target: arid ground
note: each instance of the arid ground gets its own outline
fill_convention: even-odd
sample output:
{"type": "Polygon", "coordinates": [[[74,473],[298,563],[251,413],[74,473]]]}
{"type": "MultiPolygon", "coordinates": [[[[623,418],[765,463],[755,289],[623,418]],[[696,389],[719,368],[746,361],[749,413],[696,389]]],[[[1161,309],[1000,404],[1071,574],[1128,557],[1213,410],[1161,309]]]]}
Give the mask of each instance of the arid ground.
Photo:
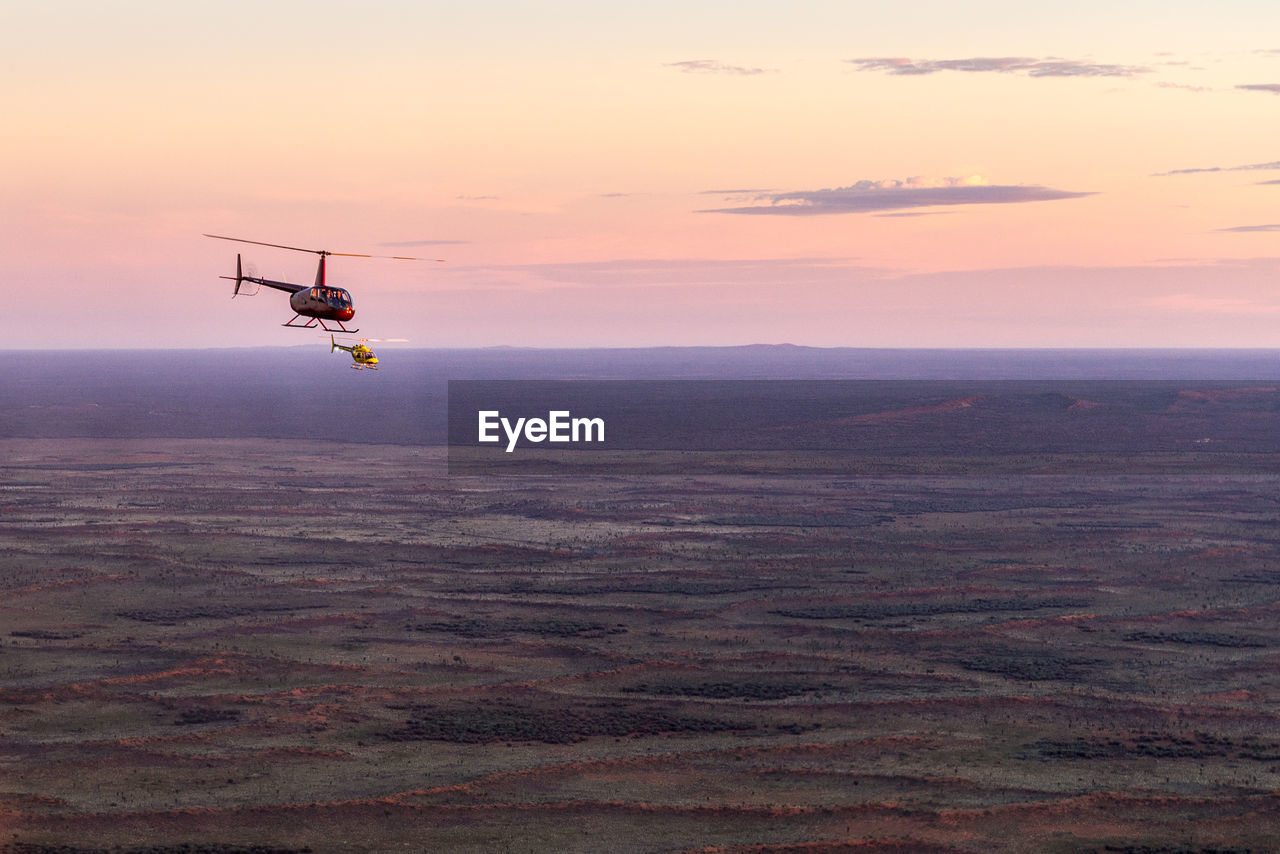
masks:
{"type": "Polygon", "coordinates": [[[282,440],[0,439],[0,851],[349,851],[1260,852],[1280,849],[1280,476],[1245,472],[868,476],[448,477],[442,449],[282,440]]]}

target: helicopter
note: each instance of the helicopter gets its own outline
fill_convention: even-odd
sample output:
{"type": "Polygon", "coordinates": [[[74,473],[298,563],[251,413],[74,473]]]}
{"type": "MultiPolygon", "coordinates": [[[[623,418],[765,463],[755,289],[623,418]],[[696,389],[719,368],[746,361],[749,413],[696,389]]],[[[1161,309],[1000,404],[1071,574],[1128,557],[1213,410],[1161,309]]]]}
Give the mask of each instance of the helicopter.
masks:
{"type": "Polygon", "coordinates": [[[341,350],[351,353],[354,363],[349,366],[354,369],[361,370],[366,367],[376,371],[379,359],[367,342],[373,341],[380,342],[408,342],[407,338],[361,338],[353,345],[349,346],[337,343],[335,336],[331,333],[331,353],[341,350]]]}
{"type": "Polygon", "coordinates": [[[331,332],[355,333],[360,330],[347,328],[343,324],[354,317],[355,311],[350,293],[342,288],[331,286],[326,283],[326,257],[331,256],[361,257],[419,261],[443,259],[428,259],[403,256],[387,256],[308,249],[205,233],[206,237],[310,253],[320,256],[314,285],[310,286],[272,280],[245,274],[240,256],[238,252],[236,275],[219,277],[235,281],[234,297],[240,294],[244,282],[263,285],[290,293],[289,303],[296,315],[281,326],[294,328],[318,328],[331,332]],[[337,324],[337,330],[326,325],[326,320],[337,324]],[[305,323],[294,323],[304,317],[308,318],[305,323]]]}
{"type": "Polygon", "coordinates": [[[338,345],[335,338],[331,333],[331,354],[337,350],[342,350],[350,353],[354,361],[350,367],[357,370],[362,370],[366,367],[372,370],[377,370],[378,359],[373,350],[365,342],[369,339],[362,339],[352,346],[338,345]]]}

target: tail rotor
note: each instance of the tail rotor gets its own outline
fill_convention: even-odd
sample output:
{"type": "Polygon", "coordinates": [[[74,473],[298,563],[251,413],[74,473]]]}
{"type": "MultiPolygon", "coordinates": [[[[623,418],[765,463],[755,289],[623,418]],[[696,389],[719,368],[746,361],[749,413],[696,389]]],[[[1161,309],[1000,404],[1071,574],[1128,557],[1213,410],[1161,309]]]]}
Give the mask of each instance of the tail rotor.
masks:
{"type": "Polygon", "coordinates": [[[233,299],[239,295],[241,286],[244,280],[241,256],[238,252],[237,257],[237,267],[235,277],[221,276],[220,278],[231,280],[235,282],[233,293],[233,299]]]}
{"type": "Polygon", "coordinates": [[[221,276],[220,278],[234,281],[233,298],[241,294],[243,285],[247,282],[253,287],[243,290],[243,295],[252,296],[258,292],[258,285],[254,280],[258,272],[252,264],[246,265],[242,263],[242,257],[238,252],[237,257],[237,267],[235,276],[221,276]]]}

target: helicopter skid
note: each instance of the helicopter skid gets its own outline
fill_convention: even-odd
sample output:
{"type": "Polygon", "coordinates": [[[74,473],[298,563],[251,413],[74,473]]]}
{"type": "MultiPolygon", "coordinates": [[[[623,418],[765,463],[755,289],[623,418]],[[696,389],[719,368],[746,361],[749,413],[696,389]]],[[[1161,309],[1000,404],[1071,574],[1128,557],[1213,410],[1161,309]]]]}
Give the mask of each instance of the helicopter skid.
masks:
{"type": "Polygon", "coordinates": [[[312,317],[303,324],[294,323],[294,321],[301,319],[301,315],[296,315],[282,326],[293,328],[317,328],[317,323],[319,328],[325,331],[334,332],[340,331],[349,334],[354,333],[359,331],[359,329],[348,329],[343,325],[341,321],[331,321],[337,324],[338,329],[332,329],[326,325],[323,319],[312,317]]]}

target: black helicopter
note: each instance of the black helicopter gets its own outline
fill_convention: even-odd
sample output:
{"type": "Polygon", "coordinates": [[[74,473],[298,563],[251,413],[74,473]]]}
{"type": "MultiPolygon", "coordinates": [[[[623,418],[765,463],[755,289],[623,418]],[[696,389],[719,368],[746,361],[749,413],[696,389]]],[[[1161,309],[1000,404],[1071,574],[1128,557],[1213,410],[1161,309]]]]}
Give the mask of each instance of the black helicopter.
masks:
{"type": "Polygon", "coordinates": [[[310,286],[271,280],[244,273],[241,256],[238,252],[236,275],[219,277],[236,282],[232,297],[239,295],[243,283],[247,282],[272,288],[290,293],[289,303],[296,315],[282,326],[294,328],[319,328],[331,332],[355,333],[358,329],[349,329],[342,324],[354,318],[355,311],[350,292],[326,283],[326,258],[331,255],[340,256],[422,261],[443,259],[428,259],[403,256],[387,256],[308,249],[205,233],[206,237],[316,254],[320,256],[314,284],[310,286]],[[324,321],[334,322],[338,327],[332,330],[324,321]],[[294,323],[305,316],[306,323],[294,323]]]}

